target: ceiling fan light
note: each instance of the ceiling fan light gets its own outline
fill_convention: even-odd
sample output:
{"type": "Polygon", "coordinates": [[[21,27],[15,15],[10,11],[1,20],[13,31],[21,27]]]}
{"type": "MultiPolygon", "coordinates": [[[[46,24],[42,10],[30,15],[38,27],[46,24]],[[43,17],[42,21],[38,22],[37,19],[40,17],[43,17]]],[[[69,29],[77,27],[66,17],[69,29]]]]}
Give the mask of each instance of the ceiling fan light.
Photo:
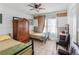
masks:
{"type": "Polygon", "coordinates": [[[41,10],[45,10],[45,8],[41,8],[41,5],[43,4],[39,3],[30,3],[32,4],[28,5],[29,6],[33,8],[34,9],[29,9],[32,10],[36,10],[34,11],[39,12],[41,10]]]}

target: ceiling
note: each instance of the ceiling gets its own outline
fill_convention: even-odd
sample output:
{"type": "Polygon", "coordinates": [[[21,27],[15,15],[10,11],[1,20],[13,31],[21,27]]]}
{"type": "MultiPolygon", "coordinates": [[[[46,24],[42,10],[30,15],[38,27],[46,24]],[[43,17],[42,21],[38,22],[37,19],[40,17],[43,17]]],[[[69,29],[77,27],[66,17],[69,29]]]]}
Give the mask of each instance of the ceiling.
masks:
{"type": "Polygon", "coordinates": [[[37,12],[33,10],[32,11],[29,9],[33,9],[31,7],[27,6],[29,3],[3,3],[2,5],[6,7],[6,8],[10,8],[10,9],[24,13],[31,14],[35,14],[46,13],[58,11],[63,10],[67,10],[67,8],[69,4],[67,3],[42,3],[42,6],[41,7],[45,8],[45,10],[41,10],[38,12],[37,12]]]}

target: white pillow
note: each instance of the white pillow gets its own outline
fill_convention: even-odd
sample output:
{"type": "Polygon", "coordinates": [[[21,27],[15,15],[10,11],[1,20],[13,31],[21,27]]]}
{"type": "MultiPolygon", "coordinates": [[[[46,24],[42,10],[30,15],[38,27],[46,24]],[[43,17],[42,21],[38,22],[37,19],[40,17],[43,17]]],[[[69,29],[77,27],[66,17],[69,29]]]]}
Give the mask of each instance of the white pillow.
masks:
{"type": "Polygon", "coordinates": [[[5,39],[10,39],[12,38],[8,35],[0,35],[0,41],[7,40],[5,39]]]}

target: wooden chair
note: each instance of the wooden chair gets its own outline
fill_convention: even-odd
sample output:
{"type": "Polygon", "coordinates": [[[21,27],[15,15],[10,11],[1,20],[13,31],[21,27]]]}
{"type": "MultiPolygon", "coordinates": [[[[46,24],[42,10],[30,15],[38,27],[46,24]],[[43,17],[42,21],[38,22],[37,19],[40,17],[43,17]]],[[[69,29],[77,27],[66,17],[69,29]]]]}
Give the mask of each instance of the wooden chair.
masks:
{"type": "Polygon", "coordinates": [[[65,48],[66,48],[67,51],[70,44],[70,34],[67,34],[65,38],[65,40],[60,39],[59,42],[56,42],[56,50],[58,45],[59,45],[65,48]]]}

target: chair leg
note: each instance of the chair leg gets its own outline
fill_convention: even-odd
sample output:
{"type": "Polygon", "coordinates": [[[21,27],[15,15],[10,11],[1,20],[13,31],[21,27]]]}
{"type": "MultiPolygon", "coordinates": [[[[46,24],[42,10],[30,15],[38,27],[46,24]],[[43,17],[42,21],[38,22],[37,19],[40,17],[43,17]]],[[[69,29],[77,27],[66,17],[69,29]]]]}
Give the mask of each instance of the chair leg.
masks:
{"type": "Polygon", "coordinates": [[[34,55],[34,42],[32,38],[32,55],[34,55]]]}
{"type": "Polygon", "coordinates": [[[66,50],[68,50],[68,46],[67,45],[66,50]]]}
{"type": "Polygon", "coordinates": [[[56,43],[56,51],[58,46],[56,43]]]}

